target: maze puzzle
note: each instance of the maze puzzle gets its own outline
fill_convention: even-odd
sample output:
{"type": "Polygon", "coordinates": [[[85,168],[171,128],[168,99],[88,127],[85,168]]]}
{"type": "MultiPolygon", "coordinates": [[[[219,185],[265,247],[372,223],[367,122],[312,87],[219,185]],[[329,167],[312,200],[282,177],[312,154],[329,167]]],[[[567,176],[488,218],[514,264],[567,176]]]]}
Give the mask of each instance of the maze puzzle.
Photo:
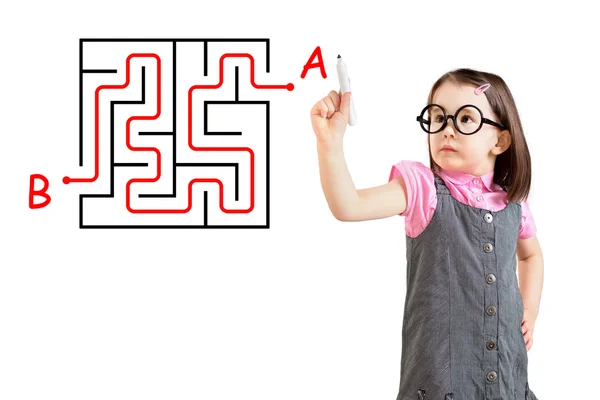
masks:
{"type": "Polygon", "coordinates": [[[273,90],[292,91],[293,84],[267,84],[254,78],[269,73],[269,39],[80,39],[79,122],[79,173],[63,177],[64,184],[80,184],[79,219],[81,228],[269,228],[269,98],[273,90]]]}

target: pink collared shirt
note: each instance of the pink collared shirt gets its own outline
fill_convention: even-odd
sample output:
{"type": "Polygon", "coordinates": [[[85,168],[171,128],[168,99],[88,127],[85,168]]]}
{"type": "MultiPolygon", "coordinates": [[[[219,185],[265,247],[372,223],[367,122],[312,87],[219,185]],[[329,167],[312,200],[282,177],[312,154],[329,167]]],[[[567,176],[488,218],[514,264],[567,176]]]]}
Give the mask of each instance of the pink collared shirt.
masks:
{"type": "MultiPolygon", "coordinates": [[[[399,215],[405,217],[405,226],[407,235],[414,238],[423,232],[433,216],[437,202],[437,196],[433,173],[430,168],[417,161],[403,160],[392,166],[389,181],[401,174],[406,184],[407,205],[406,210],[399,215]]],[[[494,171],[480,177],[461,172],[443,169],[439,173],[449,190],[452,197],[465,204],[495,212],[501,210],[507,206],[507,194],[502,187],[493,182],[494,171]]],[[[522,208],[522,218],[518,238],[526,239],[536,235],[536,227],[528,204],[525,200],[520,203],[522,208]]]]}

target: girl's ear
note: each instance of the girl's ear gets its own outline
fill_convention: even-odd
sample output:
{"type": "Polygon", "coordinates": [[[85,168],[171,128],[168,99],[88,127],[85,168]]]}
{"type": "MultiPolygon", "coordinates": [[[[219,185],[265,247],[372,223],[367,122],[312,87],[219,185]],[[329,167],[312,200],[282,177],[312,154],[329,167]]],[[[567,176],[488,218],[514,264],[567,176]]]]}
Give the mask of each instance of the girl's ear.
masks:
{"type": "Polygon", "coordinates": [[[498,155],[502,153],[507,150],[510,146],[512,142],[512,138],[509,131],[507,130],[502,130],[498,135],[498,139],[493,151],[494,154],[498,155]]]}

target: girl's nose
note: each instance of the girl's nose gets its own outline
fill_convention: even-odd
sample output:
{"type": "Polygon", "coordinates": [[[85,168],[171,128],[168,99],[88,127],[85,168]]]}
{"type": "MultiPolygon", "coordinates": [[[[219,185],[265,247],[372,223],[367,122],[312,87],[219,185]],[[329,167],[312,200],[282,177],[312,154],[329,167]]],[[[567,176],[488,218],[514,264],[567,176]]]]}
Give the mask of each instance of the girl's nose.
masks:
{"type": "Polygon", "coordinates": [[[454,120],[449,118],[446,126],[443,131],[444,138],[445,137],[452,136],[456,137],[457,133],[454,126],[454,120]],[[452,122],[452,126],[451,124],[452,122]]]}

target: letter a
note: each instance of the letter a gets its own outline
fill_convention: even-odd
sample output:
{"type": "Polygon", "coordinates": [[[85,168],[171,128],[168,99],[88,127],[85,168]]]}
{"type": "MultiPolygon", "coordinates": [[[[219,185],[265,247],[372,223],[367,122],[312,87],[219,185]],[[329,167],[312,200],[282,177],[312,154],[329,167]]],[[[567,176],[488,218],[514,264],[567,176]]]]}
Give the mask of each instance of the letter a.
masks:
{"type": "Polygon", "coordinates": [[[44,176],[40,174],[32,174],[30,176],[29,199],[29,207],[32,209],[42,208],[48,205],[51,200],[50,196],[46,192],[49,187],[49,183],[48,179],[44,176]],[[35,190],[34,187],[36,179],[41,179],[44,183],[44,187],[40,190],[35,190]],[[35,195],[37,195],[45,198],[44,202],[35,204],[33,200],[35,195]]]}
{"type": "Polygon", "coordinates": [[[317,46],[310,57],[308,61],[305,65],[302,73],[300,78],[304,79],[309,69],[315,68],[319,67],[323,78],[327,77],[325,70],[324,63],[323,65],[321,50],[319,46],[317,46]],[[312,63],[313,60],[318,57],[318,63],[312,63]]]}

